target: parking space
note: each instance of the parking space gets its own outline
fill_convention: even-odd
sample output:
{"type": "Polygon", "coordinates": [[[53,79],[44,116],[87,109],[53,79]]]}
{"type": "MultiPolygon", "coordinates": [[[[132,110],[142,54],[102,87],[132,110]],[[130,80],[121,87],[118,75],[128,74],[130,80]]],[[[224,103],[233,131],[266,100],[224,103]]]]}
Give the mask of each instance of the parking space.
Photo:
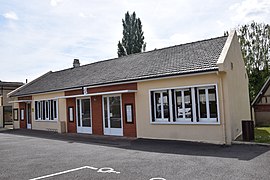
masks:
{"type": "Polygon", "coordinates": [[[173,141],[165,141],[136,139],[99,138],[91,136],[86,136],[74,135],[70,136],[44,132],[34,132],[18,130],[0,131],[0,179],[34,179],[32,180],[45,179],[119,179],[130,180],[136,179],[155,180],[196,179],[269,179],[270,175],[269,167],[270,165],[270,148],[264,146],[234,145],[230,147],[196,143],[192,143],[173,141]]]}

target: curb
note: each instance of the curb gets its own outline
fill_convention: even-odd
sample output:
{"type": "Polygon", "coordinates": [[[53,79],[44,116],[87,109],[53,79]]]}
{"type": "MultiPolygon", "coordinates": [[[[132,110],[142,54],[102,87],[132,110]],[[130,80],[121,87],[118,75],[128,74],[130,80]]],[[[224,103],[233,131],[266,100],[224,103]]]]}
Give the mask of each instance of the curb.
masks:
{"type": "Polygon", "coordinates": [[[247,145],[254,145],[265,146],[270,147],[270,144],[266,143],[262,143],[252,142],[236,141],[232,141],[232,144],[236,144],[240,145],[238,144],[242,145],[240,144],[244,145],[242,144],[247,145]]]}

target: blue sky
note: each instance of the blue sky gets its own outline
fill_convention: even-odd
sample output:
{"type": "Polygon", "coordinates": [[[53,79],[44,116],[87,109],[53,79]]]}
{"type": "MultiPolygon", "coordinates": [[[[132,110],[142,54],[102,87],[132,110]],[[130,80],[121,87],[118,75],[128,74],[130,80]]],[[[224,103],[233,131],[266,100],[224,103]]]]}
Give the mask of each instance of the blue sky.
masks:
{"type": "Polygon", "coordinates": [[[253,20],[259,22],[270,23],[270,0],[264,0],[180,0],[84,0],[0,0],[0,48],[1,60],[0,80],[5,81],[20,81],[25,82],[25,78],[30,81],[51,70],[54,71],[72,67],[73,58],[80,58],[81,64],[85,64],[101,60],[117,57],[117,43],[122,37],[122,19],[127,11],[136,12],[137,16],[141,18],[145,39],[147,43],[146,50],[150,50],[219,36],[222,36],[225,30],[231,30],[240,25],[251,22],[253,20]]]}

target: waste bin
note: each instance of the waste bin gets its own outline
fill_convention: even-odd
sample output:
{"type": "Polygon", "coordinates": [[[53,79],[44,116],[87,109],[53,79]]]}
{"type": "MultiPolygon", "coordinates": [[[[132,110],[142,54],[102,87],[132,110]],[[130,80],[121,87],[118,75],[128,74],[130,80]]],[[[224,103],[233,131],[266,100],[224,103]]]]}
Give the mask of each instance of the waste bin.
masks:
{"type": "Polygon", "coordinates": [[[242,131],[243,141],[253,141],[255,139],[254,136],[254,122],[251,120],[242,120],[242,131]]]}

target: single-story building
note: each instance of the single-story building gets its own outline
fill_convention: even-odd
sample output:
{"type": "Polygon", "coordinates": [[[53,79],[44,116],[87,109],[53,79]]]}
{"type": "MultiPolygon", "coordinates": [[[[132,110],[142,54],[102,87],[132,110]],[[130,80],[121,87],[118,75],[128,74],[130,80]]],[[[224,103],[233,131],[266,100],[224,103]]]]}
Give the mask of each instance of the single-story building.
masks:
{"type": "Polygon", "coordinates": [[[0,128],[4,127],[6,125],[13,125],[13,118],[17,118],[15,117],[12,118],[12,105],[14,105],[8,102],[12,100],[8,97],[7,98],[7,94],[14,90],[23,85],[23,83],[21,82],[12,82],[0,81],[0,128]]]}
{"type": "Polygon", "coordinates": [[[255,120],[256,126],[259,126],[270,125],[270,77],[269,77],[259,92],[255,98],[252,103],[253,119],[255,120]]]}
{"type": "Polygon", "coordinates": [[[198,141],[219,144],[229,144],[241,134],[241,119],[250,119],[250,108],[248,88],[248,79],[237,36],[234,30],[230,35],[179,45],[97,62],[80,66],[79,60],[75,60],[72,68],[47,73],[9,94],[13,99],[14,107],[19,109],[20,121],[16,122],[15,127],[22,128],[56,131],[62,133],[84,133],[100,135],[110,135],[143,138],[177,140],[198,141]]]}

